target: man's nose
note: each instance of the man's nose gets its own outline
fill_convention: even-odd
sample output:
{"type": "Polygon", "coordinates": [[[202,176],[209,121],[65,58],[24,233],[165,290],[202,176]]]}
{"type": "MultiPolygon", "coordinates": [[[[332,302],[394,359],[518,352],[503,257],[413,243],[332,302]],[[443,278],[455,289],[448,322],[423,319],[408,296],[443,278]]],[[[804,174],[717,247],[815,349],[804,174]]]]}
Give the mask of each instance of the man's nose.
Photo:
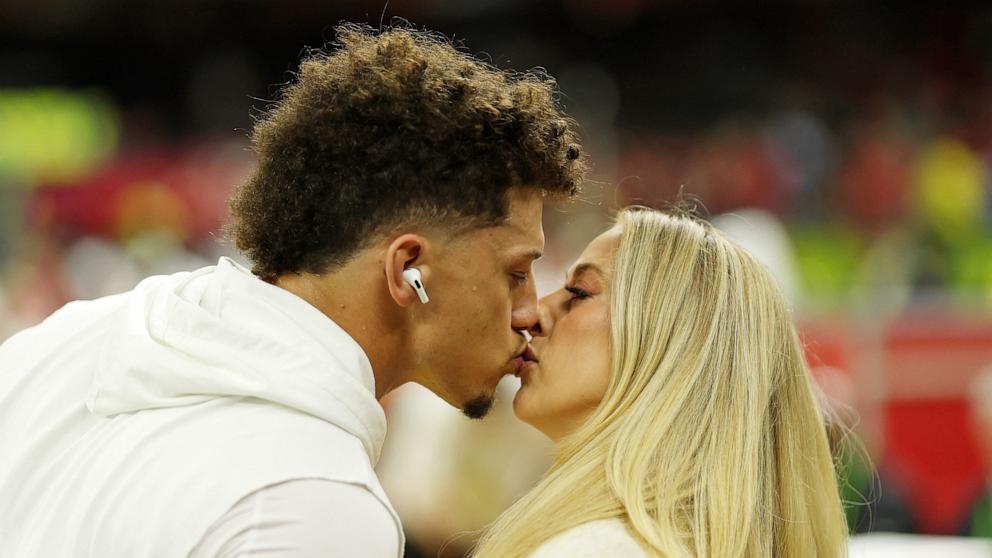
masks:
{"type": "Polygon", "coordinates": [[[529,331],[538,323],[539,319],[538,302],[535,294],[513,309],[511,316],[511,326],[514,330],[521,331],[529,331]]]}
{"type": "Polygon", "coordinates": [[[536,290],[531,284],[526,289],[515,302],[515,305],[511,313],[511,326],[514,330],[521,331],[528,331],[537,324],[539,319],[538,308],[538,302],[536,290]]]}

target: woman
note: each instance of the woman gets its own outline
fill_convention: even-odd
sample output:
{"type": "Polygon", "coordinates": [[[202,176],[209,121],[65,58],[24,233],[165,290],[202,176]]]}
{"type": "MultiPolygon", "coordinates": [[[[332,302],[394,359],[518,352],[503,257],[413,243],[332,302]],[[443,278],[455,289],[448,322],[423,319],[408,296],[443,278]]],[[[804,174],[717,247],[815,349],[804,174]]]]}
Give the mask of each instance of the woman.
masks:
{"type": "Polygon", "coordinates": [[[483,536],[474,555],[478,558],[575,558],[584,556],[747,557],[835,557],[845,554],[847,533],[824,426],[793,324],[773,281],[761,264],[706,223],[687,216],[640,209],[622,210],[615,227],[593,240],[568,275],[566,287],[542,299],[542,316],[532,342],[536,360],[521,372],[522,386],[514,401],[515,414],[556,441],[555,462],[540,483],[504,513],[483,536]]]}

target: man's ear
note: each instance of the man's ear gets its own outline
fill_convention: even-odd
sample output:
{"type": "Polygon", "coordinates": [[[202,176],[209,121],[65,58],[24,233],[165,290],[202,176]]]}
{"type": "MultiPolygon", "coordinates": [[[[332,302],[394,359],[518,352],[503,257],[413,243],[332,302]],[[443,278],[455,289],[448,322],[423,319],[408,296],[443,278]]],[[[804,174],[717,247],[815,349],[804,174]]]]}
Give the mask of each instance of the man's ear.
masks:
{"type": "Polygon", "coordinates": [[[430,266],[425,261],[425,256],[428,249],[427,240],[422,236],[414,234],[404,234],[394,239],[388,246],[385,253],[384,264],[387,285],[390,295],[399,306],[406,307],[412,304],[419,303],[419,298],[414,289],[403,280],[402,273],[407,267],[416,266],[421,272],[421,279],[426,286],[430,276],[430,266]]]}

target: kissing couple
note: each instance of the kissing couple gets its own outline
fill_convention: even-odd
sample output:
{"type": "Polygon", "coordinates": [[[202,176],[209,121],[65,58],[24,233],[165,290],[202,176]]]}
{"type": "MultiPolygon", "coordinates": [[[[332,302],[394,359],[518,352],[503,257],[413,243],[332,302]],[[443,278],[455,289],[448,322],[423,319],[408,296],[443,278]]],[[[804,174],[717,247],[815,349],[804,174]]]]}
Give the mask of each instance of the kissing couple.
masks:
{"type": "Polygon", "coordinates": [[[251,130],[258,166],[232,196],[228,236],[251,264],[250,270],[227,258],[197,271],[148,278],[126,293],[70,304],[0,345],[0,555],[7,557],[402,557],[403,527],[373,472],[387,431],[380,399],[406,382],[418,382],[471,418],[485,418],[501,377],[520,376],[513,412],[555,442],[554,462],[540,481],[485,531],[472,553],[477,558],[676,557],[835,557],[845,553],[847,533],[825,428],[793,322],[773,279],[757,260],[704,221],[686,213],[627,207],[586,248],[558,289],[538,299],[531,268],[546,246],[541,220],[545,205],[577,196],[587,167],[574,122],[563,112],[553,78],[543,71],[509,72],[486,64],[438,35],[406,26],[378,29],[342,23],[334,49],[305,56],[295,79],[251,130]]]}

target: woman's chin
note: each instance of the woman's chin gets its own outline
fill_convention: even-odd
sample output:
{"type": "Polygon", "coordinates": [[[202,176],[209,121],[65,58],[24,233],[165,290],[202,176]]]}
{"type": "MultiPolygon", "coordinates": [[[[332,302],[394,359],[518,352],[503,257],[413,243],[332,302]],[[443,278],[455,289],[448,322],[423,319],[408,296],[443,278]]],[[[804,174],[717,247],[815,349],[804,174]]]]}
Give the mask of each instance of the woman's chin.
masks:
{"type": "Polygon", "coordinates": [[[533,387],[523,382],[515,395],[512,404],[514,413],[518,419],[525,423],[533,425],[533,411],[530,400],[532,395],[533,387]]]}
{"type": "Polygon", "coordinates": [[[521,385],[518,389],[514,397],[512,404],[514,414],[522,421],[527,422],[527,413],[523,408],[524,404],[520,401],[527,396],[523,392],[526,390],[525,386],[521,385]]]}
{"type": "Polygon", "coordinates": [[[546,429],[547,423],[553,422],[553,416],[548,416],[549,409],[545,400],[541,393],[544,388],[539,380],[543,371],[537,362],[529,362],[520,372],[521,385],[514,397],[512,406],[514,413],[518,419],[550,437],[546,429]]]}

